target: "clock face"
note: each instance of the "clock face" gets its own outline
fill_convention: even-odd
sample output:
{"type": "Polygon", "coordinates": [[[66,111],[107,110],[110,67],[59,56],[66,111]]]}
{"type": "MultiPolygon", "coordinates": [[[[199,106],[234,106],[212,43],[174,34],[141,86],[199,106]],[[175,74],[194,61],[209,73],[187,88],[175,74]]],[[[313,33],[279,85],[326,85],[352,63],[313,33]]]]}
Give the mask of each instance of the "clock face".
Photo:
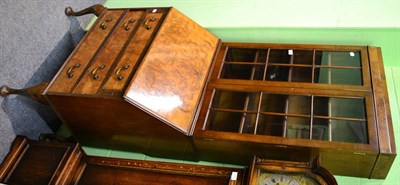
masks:
{"type": "Polygon", "coordinates": [[[289,176],[285,175],[272,175],[266,178],[261,181],[260,181],[259,185],[300,185],[298,181],[289,176]]]}
{"type": "Polygon", "coordinates": [[[312,178],[300,173],[288,174],[279,174],[267,172],[263,170],[260,170],[260,176],[259,176],[257,185],[320,185],[317,181],[312,178]]]}

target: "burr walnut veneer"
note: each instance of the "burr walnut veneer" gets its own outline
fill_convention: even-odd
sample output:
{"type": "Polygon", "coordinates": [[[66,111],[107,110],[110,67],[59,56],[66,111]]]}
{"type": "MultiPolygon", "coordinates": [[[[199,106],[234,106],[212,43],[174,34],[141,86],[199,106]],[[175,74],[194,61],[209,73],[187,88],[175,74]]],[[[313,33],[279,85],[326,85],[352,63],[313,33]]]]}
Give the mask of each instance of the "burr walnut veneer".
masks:
{"type": "Polygon", "coordinates": [[[80,143],[93,146],[110,147],[144,153],[148,155],[190,160],[205,160],[246,165],[254,155],[267,159],[301,161],[310,161],[319,155],[323,166],[335,174],[372,178],[385,178],[396,155],[395,146],[381,52],[379,47],[325,45],[232,43],[221,43],[218,38],[191,20],[174,8],[107,9],[99,4],[76,13],[70,8],[66,8],[67,15],[95,14],[99,17],[51,82],[23,90],[16,90],[3,86],[0,93],[4,96],[13,93],[29,95],[39,101],[49,103],[80,143]]]}

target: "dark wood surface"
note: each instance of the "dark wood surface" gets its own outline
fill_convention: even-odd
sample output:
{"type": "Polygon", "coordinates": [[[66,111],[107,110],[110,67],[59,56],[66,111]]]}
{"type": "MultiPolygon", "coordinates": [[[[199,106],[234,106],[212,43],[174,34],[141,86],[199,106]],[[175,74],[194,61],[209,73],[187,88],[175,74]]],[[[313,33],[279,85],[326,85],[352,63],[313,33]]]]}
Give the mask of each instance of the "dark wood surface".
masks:
{"type": "Polygon", "coordinates": [[[85,154],[78,144],[52,141],[34,141],[26,139],[25,137],[17,136],[6,159],[0,167],[0,183],[28,185],[55,184],[141,184],[177,184],[181,185],[204,184],[222,185],[231,184],[241,185],[246,183],[245,170],[242,168],[234,168],[210,166],[149,161],[89,156],[85,154]],[[231,173],[237,173],[237,178],[231,181],[231,178],[231,173]]]}
{"type": "Polygon", "coordinates": [[[167,156],[174,158],[192,160],[198,160],[195,150],[190,137],[161,122],[152,116],[128,103],[120,98],[100,97],[89,97],[67,96],[48,95],[47,97],[51,105],[67,125],[67,126],[83,145],[102,147],[121,147],[122,150],[144,153],[153,156],[167,156]]]}
{"type": "Polygon", "coordinates": [[[386,177],[393,162],[396,156],[396,148],[395,144],[391,114],[389,103],[386,81],[383,64],[382,53],[380,47],[373,47],[369,46],[368,50],[370,57],[371,79],[373,87],[374,102],[376,114],[377,132],[379,140],[380,153],[377,160],[376,165],[371,175],[371,178],[375,178],[386,177]]]}
{"type": "Polygon", "coordinates": [[[28,140],[26,137],[17,136],[12,145],[9,153],[0,167],[0,182],[8,184],[19,184],[23,185],[32,184],[63,184],[67,181],[68,177],[71,173],[71,171],[76,165],[75,160],[80,160],[81,154],[82,154],[81,149],[77,147],[79,145],[72,143],[48,142],[46,141],[40,142],[28,140]]]}

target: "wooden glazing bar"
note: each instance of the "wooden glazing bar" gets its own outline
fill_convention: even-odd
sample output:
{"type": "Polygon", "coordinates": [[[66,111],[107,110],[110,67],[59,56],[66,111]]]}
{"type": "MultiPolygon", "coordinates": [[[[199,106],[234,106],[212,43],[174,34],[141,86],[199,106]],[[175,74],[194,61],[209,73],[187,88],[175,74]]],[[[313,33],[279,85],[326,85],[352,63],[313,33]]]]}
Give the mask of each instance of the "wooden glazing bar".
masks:
{"type": "Polygon", "coordinates": [[[338,120],[349,121],[353,121],[366,122],[366,119],[355,118],[351,118],[337,117],[322,116],[318,116],[314,115],[313,118],[329,119],[338,120]]]}
{"type": "Polygon", "coordinates": [[[263,81],[267,80],[265,79],[267,72],[267,68],[269,64],[268,65],[269,59],[270,50],[268,47],[267,54],[265,62],[264,70],[263,77],[263,81]]]}
{"type": "Polygon", "coordinates": [[[226,112],[243,113],[251,113],[255,114],[258,112],[254,111],[250,111],[244,110],[246,111],[242,110],[229,109],[217,108],[210,108],[211,111],[215,111],[226,112]]]}
{"type": "MultiPolygon", "coordinates": [[[[287,96],[285,102],[285,112],[284,110],[285,114],[284,120],[283,122],[282,137],[286,137],[287,124],[288,116],[287,116],[289,108],[289,96],[287,96]]],[[[289,79],[290,77],[290,71],[289,73],[289,79]]]]}
{"type": "MultiPolygon", "coordinates": [[[[257,65],[253,65],[251,75],[251,80],[254,80],[255,70],[256,70],[256,66],[257,65]]],[[[260,51],[258,49],[255,55],[254,62],[253,60],[254,64],[258,63],[257,62],[257,61],[259,54],[260,51]]]]}
{"type": "Polygon", "coordinates": [[[313,59],[312,64],[312,76],[311,83],[314,83],[315,75],[315,67],[316,63],[315,65],[316,57],[316,50],[313,50],[313,57],[312,61],[313,59]]]}
{"type": "Polygon", "coordinates": [[[329,66],[319,65],[315,65],[316,68],[328,68],[343,69],[361,69],[359,70],[363,69],[361,67],[351,66],[329,66]]]}
{"type": "Polygon", "coordinates": [[[310,115],[294,114],[279,113],[273,112],[259,112],[260,114],[267,115],[281,116],[294,117],[299,117],[308,118],[312,117],[310,115]]]}
{"type": "Polygon", "coordinates": [[[249,94],[247,94],[246,97],[243,110],[244,112],[242,113],[242,117],[240,123],[239,133],[242,133],[243,131],[243,129],[246,118],[247,113],[244,111],[247,111],[250,97],[249,98],[249,94]]]}
{"type": "MultiPolygon", "coordinates": [[[[328,121],[328,133],[329,141],[332,141],[332,121],[330,118],[328,121]]],[[[328,116],[331,117],[332,117],[332,105],[331,98],[328,98],[328,116]]],[[[329,68],[328,71],[328,84],[332,84],[332,79],[331,68],[329,68]]],[[[331,66],[331,53],[329,53],[328,56],[328,66],[331,66]]]]}
{"type": "Polygon", "coordinates": [[[265,63],[255,62],[224,62],[224,64],[229,64],[244,65],[255,65],[253,66],[258,65],[265,65],[265,63]]]}
{"type": "Polygon", "coordinates": [[[293,67],[292,69],[294,61],[294,56],[293,53],[290,57],[290,65],[288,75],[288,82],[291,82],[292,81],[292,77],[293,67]]]}
{"type": "Polygon", "coordinates": [[[310,141],[312,138],[312,133],[313,123],[314,113],[313,115],[314,105],[313,107],[314,103],[314,97],[312,94],[311,99],[310,113],[311,115],[310,114],[311,118],[310,121],[309,136],[310,141]]]}
{"type": "Polygon", "coordinates": [[[261,103],[263,94],[261,91],[260,94],[258,101],[258,104],[256,117],[254,130],[253,134],[255,134],[256,136],[258,124],[261,107],[261,103]]]}
{"type": "Polygon", "coordinates": [[[291,58],[291,63],[289,64],[276,63],[272,63],[272,62],[268,64],[275,66],[279,66],[294,67],[313,67],[313,65],[301,64],[293,64],[293,62],[291,58]]]}

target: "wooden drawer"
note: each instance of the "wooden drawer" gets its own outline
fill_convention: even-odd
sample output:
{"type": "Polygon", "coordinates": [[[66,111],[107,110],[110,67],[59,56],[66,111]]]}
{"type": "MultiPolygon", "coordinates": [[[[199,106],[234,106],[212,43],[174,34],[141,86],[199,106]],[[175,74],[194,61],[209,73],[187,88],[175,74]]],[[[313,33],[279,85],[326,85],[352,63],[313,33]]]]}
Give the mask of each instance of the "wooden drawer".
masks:
{"type": "Polygon", "coordinates": [[[134,32],[135,29],[133,29],[138,23],[143,15],[144,11],[130,11],[124,13],[118,23],[113,29],[113,32],[109,39],[104,43],[104,47],[99,49],[99,54],[93,59],[93,63],[88,67],[88,69],[82,77],[77,86],[73,91],[74,94],[96,94],[101,84],[106,77],[111,67],[116,60],[120,52],[122,51],[125,44],[128,40],[130,35],[134,32]]]}
{"type": "Polygon", "coordinates": [[[163,14],[163,10],[151,9],[146,10],[131,10],[123,13],[121,20],[115,27],[111,35],[102,48],[99,49],[99,54],[96,56],[88,69],[73,91],[73,94],[86,94],[91,95],[99,93],[101,85],[106,82],[105,87],[110,86],[109,90],[116,91],[121,91],[128,78],[138,62],[146,45],[150,42],[150,38],[157,27],[163,14]]]}
{"type": "Polygon", "coordinates": [[[126,85],[129,78],[135,70],[140,62],[140,58],[143,56],[143,52],[150,43],[151,37],[155,31],[166,9],[148,9],[144,18],[142,22],[140,23],[138,28],[132,39],[126,48],[122,53],[121,59],[117,61],[117,62],[103,87],[103,90],[108,91],[117,92],[121,92],[126,85]]]}
{"type": "Polygon", "coordinates": [[[101,46],[104,41],[110,33],[120,17],[122,16],[123,10],[117,10],[115,11],[107,11],[99,17],[96,22],[91,28],[74,51],[67,60],[51,83],[48,88],[48,92],[55,93],[69,93],[73,90],[75,85],[79,80],[83,74],[93,58],[95,58],[98,50],[101,46]]]}

